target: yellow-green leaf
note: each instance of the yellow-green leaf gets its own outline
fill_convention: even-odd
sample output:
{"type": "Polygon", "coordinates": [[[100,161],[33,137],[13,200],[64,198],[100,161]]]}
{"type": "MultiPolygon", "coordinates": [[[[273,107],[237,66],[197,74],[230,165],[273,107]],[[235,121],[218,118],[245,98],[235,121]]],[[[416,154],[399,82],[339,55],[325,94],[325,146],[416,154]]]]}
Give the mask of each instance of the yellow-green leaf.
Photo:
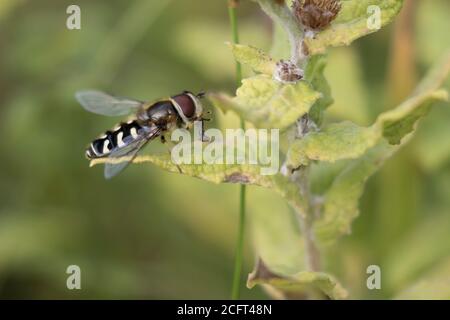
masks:
{"type": "Polygon", "coordinates": [[[304,245],[296,215],[291,208],[287,205],[285,201],[269,190],[261,188],[256,188],[248,194],[247,209],[252,231],[251,233],[256,253],[265,263],[269,268],[283,274],[290,274],[298,272],[305,269],[304,245]]]}
{"type": "Polygon", "coordinates": [[[315,233],[318,240],[323,243],[328,243],[332,242],[342,235],[350,232],[350,227],[353,220],[359,214],[358,203],[363,192],[365,183],[370,176],[375,173],[384,161],[395,153],[410,138],[416,123],[428,110],[431,103],[437,100],[443,100],[447,98],[447,91],[439,89],[449,72],[449,56],[444,61],[437,65],[417,88],[412,97],[408,99],[398,107],[379,116],[375,124],[367,128],[356,127],[348,124],[334,125],[334,128],[346,129],[332,132],[325,131],[325,138],[319,133],[310,133],[311,137],[301,140],[294,145],[297,150],[295,154],[296,160],[291,154],[291,165],[296,165],[304,161],[306,153],[306,159],[313,159],[318,153],[322,159],[333,160],[356,157],[366,147],[367,149],[363,156],[350,162],[335,179],[328,190],[323,195],[323,206],[322,215],[314,224],[315,233]],[[331,139],[331,135],[340,140],[341,152],[318,142],[331,139]],[[316,140],[321,149],[318,151],[306,146],[315,144],[308,139],[316,140]],[[355,149],[345,147],[344,141],[355,144],[355,149]],[[362,140],[356,139],[354,135],[361,137],[367,135],[365,144],[362,140]],[[301,145],[305,145],[305,152],[301,151],[301,145]],[[371,147],[375,143],[375,147],[371,147]]]}
{"type": "Polygon", "coordinates": [[[305,251],[304,242],[295,212],[269,191],[261,188],[253,190],[249,195],[248,208],[249,218],[251,222],[253,241],[256,253],[259,258],[254,271],[249,275],[248,282],[249,288],[257,285],[261,286],[274,298],[292,299],[321,297],[326,296],[333,299],[339,299],[347,296],[346,291],[335,281],[333,277],[323,273],[317,273],[305,272],[305,251]]]}
{"type": "MultiPolygon", "coordinates": [[[[304,209],[304,201],[300,196],[299,190],[296,184],[292,183],[288,178],[279,173],[272,175],[261,175],[262,166],[258,165],[242,164],[182,164],[176,165],[172,160],[170,154],[156,154],[154,155],[142,155],[135,158],[132,162],[139,164],[146,163],[150,163],[170,172],[179,173],[204,180],[213,183],[235,183],[261,186],[272,190],[284,198],[292,206],[298,209],[302,212],[304,209]]],[[[96,159],[91,161],[91,166],[106,163],[118,163],[130,160],[129,156],[120,158],[104,158],[96,159]]]]}
{"type": "Polygon", "coordinates": [[[322,131],[316,132],[306,135],[303,139],[295,141],[289,150],[286,163],[289,169],[293,169],[310,164],[311,160],[334,162],[343,159],[353,159],[362,156],[367,150],[375,145],[380,138],[372,128],[361,127],[350,122],[346,121],[341,123],[331,124],[322,131]]]}
{"type": "Polygon", "coordinates": [[[324,196],[323,215],[315,222],[315,230],[317,238],[324,243],[332,242],[340,236],[349,233],[352,221],[359,215],[358,203],[363,191],[366,180],[377,171],[381,164],[398,149],[391,144],[398,144],[406,135],[412,131],[415,122],[428,111],[431,102],[437,98],[445,98],[445,91],[440,90],[414,97],[407,101],[385,117],[380,117],[373,127],[363,128],[343,123],[330,127],[337,130],[325,131],[323,138],[319,133],[315,133],[313,141],[306,138],[295,144],[292,148],[297,148],[296,157],[288,157],[291,168],[309,159],[320,158],[319,160],[330,161],[346,158],[358,158],[360,154],[365,154],[360,158],[355,160],[349,164],[335,180],[324,196]],[[333,137],[339,140],[336,144],[337,148],[331,147],[329,143],[333,137]],[[374,143],[378,143],[375,147],[371,148],[374,143]],[[304,152],[302,146],[306,147],[304,152]]]}
{"type": "Polygon", "coordinates": [[[432,103],[438,101],[444,101],[448,99],[448,94],[446,90],[438,90],[434,91],[428,91],[414,96],[407,100],[398,107],[390,111],[384,113],[379,116],[373,128],[381,132],[383,136],[392,144],[399,144],[402,138],[414,130],[414,126],[418,120],[428,113],[432,103]]]}
{"type": "Polygon", "coordinates": [[[267,286],[268,285],[278,290],[281,298],[305,298],[305,295],[312,292],[322,294],[331,299],[345,299],[348,295],[347,291],[335,280],[333,276],[320,272],[301,271],[290,275],[285,275],[279,274],[268,268],[262,260],[259,260],[254,271],[250,274],[246,285],[251,288],[258,284],[259,285],[267,286]]]}
{"type": "Polygon", "coordinates": [[[385,160],[391,156],[396,151],[397,147],[390,146],[385,142],[381,142],[380,144],[371,149],[362,157],[353,161],[338,175],[324,195],[324,200],[322,214],[320,218],[315,221],[314,226],[316,237],[322,244],[329,244],[336,240],[339,236],[350,233],[352,221],[359,215],[359,200],[363,193],[365,184],[368,178],[375,173],[385,160]]]}
{"type": "Polygon", "coordinates": [[[436,64],[418,86],[412,96],[398,107],[382,114],[378,118],[374,127],[382,131],[383,136],[392,144],[398,144],[405,135],[413,131],[415,123],[422,117],[428,113],[431,103],[438,101],[446,101],[448,98],[448,91],[439,89],[447,78],[450,72],[450,52],[448,52],[436,64]]]}
{"type": "Polygon", "coordinates": [[[335,20],[331,24],[331,26],[316,34],[314,38],[307,38],[306,43],[311,55],[323,53],[327,47],[334,47],[348,45],[355,40],[366,35],[377,31],[377,29],[368,27],[369,18],[374,15],[377,11],[369,11],[369,6],[377,6],[380,10],[380,28],[391,22],[399,12],[403,4],[403,0],[345,0],[340,2],[342,3],[342,8],[335,20]]]}
{"type": "Polygon", "coordinates": [[[275,81],[270,77],[265,75],[259,75],[242,81],[242,85],[237,91],[237,97],[231,97],[225,94],[210,94],[209,98],[215,106],[225,111],[230,110],[234,111],[240,115],[243,119],[252,123],[259,128],[277,128],[281,130],[285,129],[292,125],[296,120],[309,111],[311,107],[322,95],[318,92],[314,91],[306,81],[300,81],[294,84],[282,84],[275,81]]]}
{"type": "Polygon", "coordinates": [[[439,88],[450,72],[450,55],[443,63],[432,69],[427,77],[421,82],[412,96],[396,108],[381,114],[373,125],[369,127],[361,127],[349,122],[344,122],[330,125],[321,131],[308,133],[304,138],[294,142],[291,146],[288,153],[286,163],[289,168],[297,168],[302,165],[308,165],[311,160],[333,162],[343,159],[355,159],[362,155],[384,138],[391,144],[399,144],[404,137],[413,131],[418,120],[427,114],[433,102],[440,101],[445,101],[449,98],[447,91],[439,88]]]}
{"type": "Polygon", "coordinates": [[[271,76],[274,72],[276,66],[276,62],[269,56],[261,50],[257,48],[251,46],[236,44],[226,43],[231,49],[234,56],[237,61],[252,68],[256,72],[265,74],[271,76]]]}

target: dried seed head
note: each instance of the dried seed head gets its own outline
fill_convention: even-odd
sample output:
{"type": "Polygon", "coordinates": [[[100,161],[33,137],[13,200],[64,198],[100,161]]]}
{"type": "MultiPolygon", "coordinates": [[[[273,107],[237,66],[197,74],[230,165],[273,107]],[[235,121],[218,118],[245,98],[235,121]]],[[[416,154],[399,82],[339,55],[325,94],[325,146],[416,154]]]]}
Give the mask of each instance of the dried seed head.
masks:
{"type": "Polygon", "coordinates": [[[329,26],[331,22],[335,19],[341,8],[341,4],[339,0],[294,0],[292,8],[293,12],[298,22],[302,24],[306,29],[315,30],[321,30],[329,26]]]}
{"type": "Polygon", "coordinates": [[[279,60],[281,61],[277,62],[274,74],[274,78],[278,81],[285,83],[294,83],[302,79],[304,75],[304,71],[295,64],[290,61],[283,60],[279,60]]]}

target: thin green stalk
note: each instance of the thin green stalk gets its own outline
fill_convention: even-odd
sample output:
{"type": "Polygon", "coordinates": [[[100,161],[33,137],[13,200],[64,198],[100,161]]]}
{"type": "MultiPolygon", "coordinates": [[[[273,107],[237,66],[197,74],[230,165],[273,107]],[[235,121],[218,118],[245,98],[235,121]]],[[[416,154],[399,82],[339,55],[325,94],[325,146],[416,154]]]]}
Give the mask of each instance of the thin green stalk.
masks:
{"type": "Polygon", "coordinates": [[[240,185],[240,200],[239,225],[235,256],[235,262],[233,279],[232,296],[231,295],[232,300],[238,300],[240,296],[240,283],[242,270],[243,250],[244,241],[245,223],[245,209],[246,189],[246,185],[240,185]]]}
{"type": "MultiPolygon", "coordinates": [[[[240,185],[240,190],[239,222],[238,235],[235,254],[235,262],[233,278],[232,291],[231,296],[232,300],[238,300],[240,296],[240,284],[242,269],[244,239],[245,227],[245,211],[246,189],[246,185],[240,185]]],[[[228,0],[228,10],[233,40],[235,44],[239,44],[239,34],[236,11],[238,4],[238,0],[228,0]]],[[[242,79],[242,69],[240,63],[236,61],[236,86],[240,87],[242,79]]],[[[245,129],[245,122],[241,117],[241,128],[245,129]]]]}

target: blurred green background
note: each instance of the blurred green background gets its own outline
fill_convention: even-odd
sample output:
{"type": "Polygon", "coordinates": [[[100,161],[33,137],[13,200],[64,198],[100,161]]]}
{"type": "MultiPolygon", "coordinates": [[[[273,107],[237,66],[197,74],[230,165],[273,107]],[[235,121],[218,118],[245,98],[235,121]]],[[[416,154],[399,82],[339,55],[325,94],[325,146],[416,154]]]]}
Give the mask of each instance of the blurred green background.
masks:
{"type": "MultiPolygon", "coordinates": [[[[230,40],[226,1],[184,0],[132,1],[0,0],[0,7],[0,243],[0,298],[56,298],[221,299],[230,296],[238,207],[238,185],[213,185],[196,179],[168,173],[150,165],[132,166],[112,181],[104,181],[101,166],[89,169],[83,152],[90,140],[119,120],[87,113],[74,100],[75,91],[85,88],[97,88],[120,95],[149,100],[187,90],[233,90],[234,62],[224,42],[230,40]],[[82,272],[82,290],[67,290],[65,269],[72,264],[80,265],[82,272]],[[82,30],[68,30],[66,9],[71,3],[81,6],[82,30]]],[[[341,240],[326,256],[326,270],[336,275],[356,298],[388,298],[415,278],[428,272],[450,254],[450,110],[446,104],[436,106],[420,127],[415,138],[370,181],[361,203],[361,214],[354,225],[352,235],[341,240]],[[365,288],[366,268],[370,264],[381,265],[383,272],[383,290],[370,291],[365,288]]],[[[396,23],[345,48],[330,50],[327,72],[336,102],[329,110],[329,121],[348,119],[360,124],[370,124],[378,113],[394,106],[411,91],[417,81],[449,45],[450,3],[446,0],[406,0],[406,8],[396,23]]],[[[271,41],[271,23],[254,3],[244,0],[239,11],[241,42],[269,50],[271,41]]],[[[265,211],[269,214],[289,210],[284,202],[266,190],[249,188],[249,225],[244,270],[245,275],[251,271],[253,261],[251,217],[256,212],[265,211]]],[[[239,126],[238,118],[214,111],[214,126],[239,126]]],[[[243,289],[242,298],[268,298],[261,289],[243,289]]]]}

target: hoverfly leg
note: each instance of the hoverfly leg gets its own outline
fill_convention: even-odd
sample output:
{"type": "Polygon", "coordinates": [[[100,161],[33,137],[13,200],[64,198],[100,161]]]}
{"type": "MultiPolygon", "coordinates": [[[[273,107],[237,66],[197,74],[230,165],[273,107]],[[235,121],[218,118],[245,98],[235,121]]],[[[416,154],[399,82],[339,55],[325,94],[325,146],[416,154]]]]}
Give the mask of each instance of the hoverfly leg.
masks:
{"type": "Polygon", "coordinates": [[[201,141],[204,142],[211,142],[211,138],[206,135],[205,132],[204,125],[204,121],[208,121],[211,119],[206,119],[202,118],[201,121],[201,141]]]}
{"type": "MultiPolygon", "coordinates": [[[[163,144],[167,146],[167,150],[169,154],[170,158],[172,156],[171,151],[172,153],[172,150],[170,146],[169,147],[170,141],[169,144],[164,135],[161,135],[160,139],[163,144]]],[[[181,167],[177,164],[175,164],[180,174],[184,173],[183,172],[181,169],[181,167]]]]}
{"type": "MultiPolygon", "coordinates": [[[[174,163],[178,170],[180,174],[183,174],[183,172],[181,168],[178,164],[174,163]]],[[[171,150],[170,147],[168,150],[170,158],[172,156],[171,154],[171,150]]]]}

